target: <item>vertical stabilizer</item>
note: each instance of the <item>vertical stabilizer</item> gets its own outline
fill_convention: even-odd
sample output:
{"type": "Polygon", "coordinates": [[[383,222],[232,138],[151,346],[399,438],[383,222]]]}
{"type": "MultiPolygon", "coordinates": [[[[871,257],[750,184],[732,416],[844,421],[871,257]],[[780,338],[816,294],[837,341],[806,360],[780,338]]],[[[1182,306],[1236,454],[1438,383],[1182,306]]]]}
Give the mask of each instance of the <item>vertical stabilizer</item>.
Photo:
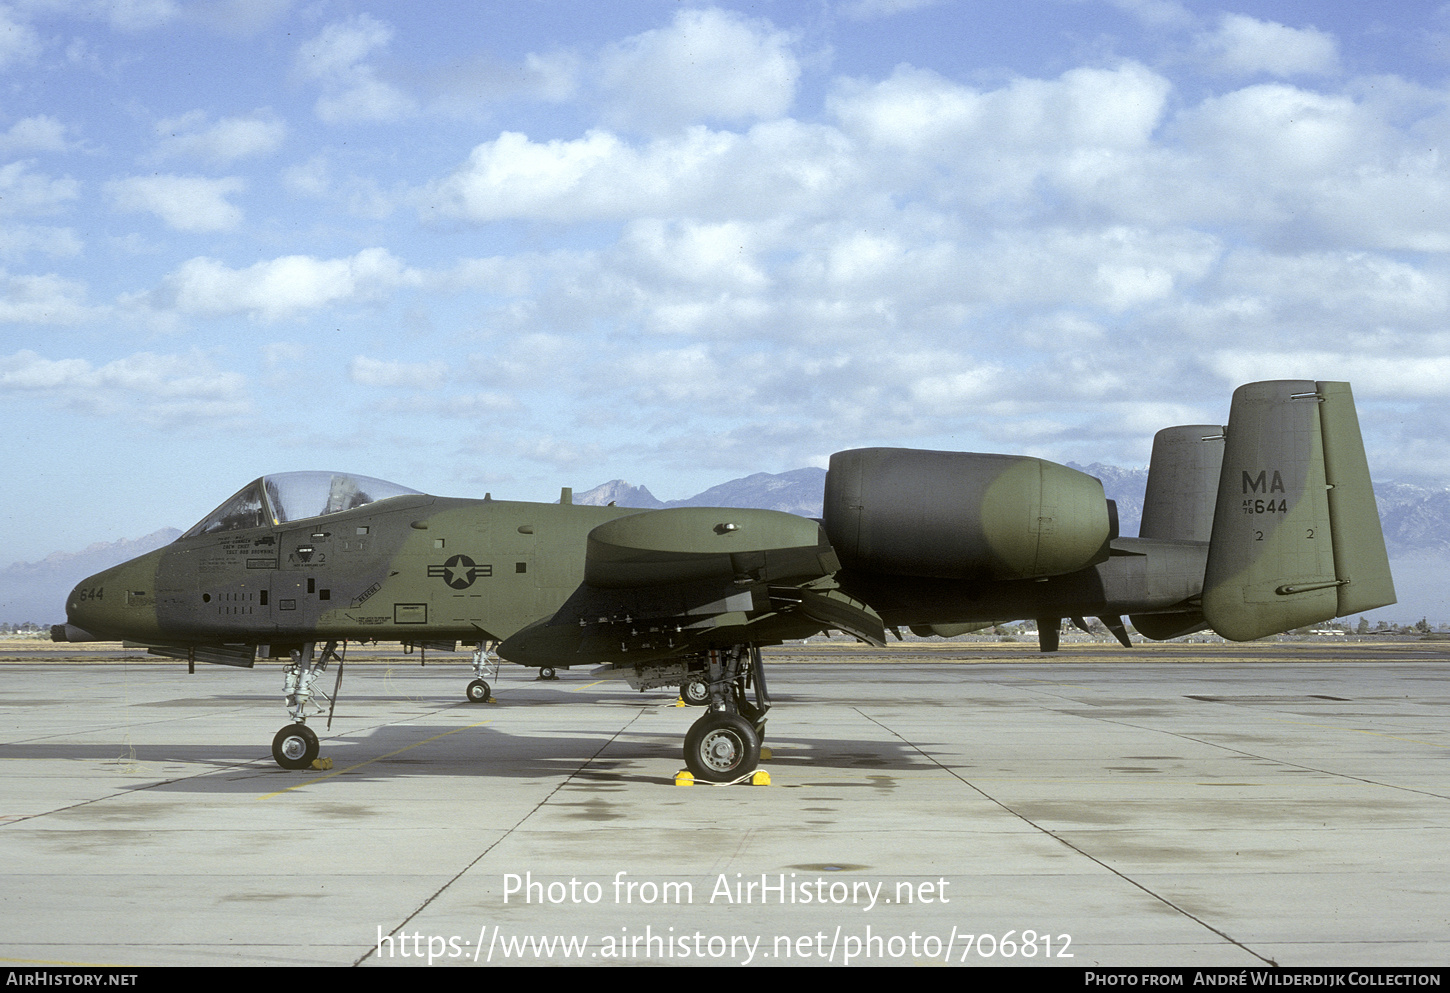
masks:
{"type": "Polygon", "coordinates": [[[1224,452],[1224,427],[1217,425],[1184,425],[1162,429],[1155,435],[1144,500],[1139,536],[1143,538],[1208,542],[1211,536],[1224,452]]]}
{"type": "Polygon", "coordinates": [[[1215,631],[1232,640],[1249,640],[1328,619],[1346,612],[1393,602],[1393,588],[1349,386],[1309,381],[1275,381],[1248,384],[1235,391],[1232,402],[1204,585],[1203,614],[1215,631]]]}

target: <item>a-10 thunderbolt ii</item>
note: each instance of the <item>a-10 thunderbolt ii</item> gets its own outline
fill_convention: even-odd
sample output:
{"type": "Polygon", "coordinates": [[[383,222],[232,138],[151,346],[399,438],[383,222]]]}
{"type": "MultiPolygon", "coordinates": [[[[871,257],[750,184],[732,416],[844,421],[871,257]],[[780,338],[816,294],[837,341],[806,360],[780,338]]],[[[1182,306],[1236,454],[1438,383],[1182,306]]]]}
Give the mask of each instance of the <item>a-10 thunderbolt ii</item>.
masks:
{"type": "Polygon", "coordinates": [[[889,630],[950,635],[1004,620],[1035,619],[1044,651],[1056,650],[1062,619],[1100,618],[1126,645],[1125,614],[1142,635],[1161,640],[1208,628],[1239,642],[1395,602],[1395,595],[1349,384],[1279,381],[1248,384],[1234,392],[1228,424],[1168,427],[1155,438],[1139,538],[1118,536],[1115,507],[1094,477],[1032,457],[874,448],[840,452],[831,458],[821,521],[775,511],[696,507],[653,510],[435,497],[369,478],[338,473],[286,473],[252,481],[170,545],[90,577],[73,589],[56,640],[125,639],[172,657],[250,667],[258,656],[285,659],[285,692],[292,721],[277,733],[272,753],[283,768],[306,768],[317,754],[319,740],[306,723],[315,680],[340,641],[393,640],[424,646],[474,645],[475,678],[468,699],[489,699],[483,664],[495,658],[540,669],[600,664],[622,670],[639,689],[678,685],[685,700],[706,709],[685,736],[685,762],[695,777],[716,783],[743,779],[756,769],[769,701],[760,648],[834,629],[880,646],[889,630]]]}

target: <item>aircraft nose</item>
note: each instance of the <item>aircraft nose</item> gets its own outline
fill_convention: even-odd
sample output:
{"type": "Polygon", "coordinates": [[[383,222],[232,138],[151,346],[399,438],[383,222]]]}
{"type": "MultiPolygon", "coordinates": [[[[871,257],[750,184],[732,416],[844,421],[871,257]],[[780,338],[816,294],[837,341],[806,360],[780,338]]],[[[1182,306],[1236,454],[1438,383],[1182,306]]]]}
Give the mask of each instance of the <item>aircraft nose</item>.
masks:
{"type": "Polygon", "coordinates": [[[109,571],[91,576],[77,584],[67,597],[66,606],[67,623],[64,627],[65,640],[95,640],[105,635],[114,624],[105,600],[108,585],[112,587],[111,598],[115,601],[123,598],[123,592],[113,583],[108,583],[109,571]]]}
{"type": "Polygon", "coordinates": [[[154,552],[83,579],[71,592],[66,601],[67,628],[79,629],[75,637],[66,629],[66,640],[144,640],[156,637],[156,622],[153,596],[159,555],[154,552]]]}

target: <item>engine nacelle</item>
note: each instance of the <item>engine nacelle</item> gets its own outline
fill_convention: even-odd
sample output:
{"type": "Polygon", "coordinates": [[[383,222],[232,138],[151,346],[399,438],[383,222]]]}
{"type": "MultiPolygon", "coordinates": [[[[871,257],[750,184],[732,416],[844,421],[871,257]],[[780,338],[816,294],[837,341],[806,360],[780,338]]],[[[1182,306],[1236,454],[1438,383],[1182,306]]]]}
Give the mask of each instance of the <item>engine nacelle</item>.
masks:
{"type": "Polygon", "coordinates": [[[1030,457],[872,447],[837,453],[831,459],[825,488],[824,525],[829,539],[844,566],[889,574],[955,579],[1023,579],[1067,574],[1106,560],[1115,528],[1100,480],[1064,466],[1030,457]]]}

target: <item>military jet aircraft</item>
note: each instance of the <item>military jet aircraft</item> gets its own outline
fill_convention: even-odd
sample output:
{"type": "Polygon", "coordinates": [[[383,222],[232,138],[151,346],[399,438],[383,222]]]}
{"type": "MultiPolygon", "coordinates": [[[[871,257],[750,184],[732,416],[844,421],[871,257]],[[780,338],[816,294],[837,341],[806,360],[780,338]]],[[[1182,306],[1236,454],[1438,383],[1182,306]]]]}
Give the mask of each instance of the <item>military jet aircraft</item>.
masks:
{"type": "Polygon", "coordinates": [[[1098,617],[1128,646],[1124,615],[1147,637],[1161,640],[1208,628],[1232,640],[1248,640],[1396,601],[1351,391],[1345,383],[1280,381],[1249,384],[1234,392],[1228,424],[1169,427],[1155,437],[1140,536],[1119,536],[1115,508],[1093,476],[1032,457],[877,448],[840,452],[830,459],[822,521],[774,511],[695,507],[649,510],[555,504],[436,497],[368,477],[339,473],[283,473],[252,481],[170,545],[88,578],[73,590],[54,640],[126,639],[163,656],[246,667],[260,657],[285,658],[285,690],[291,720],[273,739],[273,756],[284,769],[306,768],[318,754],[318,738],[306,724],[317,678],[341,642],[391,640],[427,647],[473,646],[475,673],[466,698],[489,700],[485,666],[499,659],[541,669],[599,664],[621,669],[639,689],[678,685],[685,701],[706,708],[685,737],[685,764],[699,780],[733,783],[756,770],[769,702],[760,648],[834,629],[881,646],[888,630],[951,635],[995,622],[1035,618],[1043,651],[1055,651],[1063,618],[1098,617]]]}

